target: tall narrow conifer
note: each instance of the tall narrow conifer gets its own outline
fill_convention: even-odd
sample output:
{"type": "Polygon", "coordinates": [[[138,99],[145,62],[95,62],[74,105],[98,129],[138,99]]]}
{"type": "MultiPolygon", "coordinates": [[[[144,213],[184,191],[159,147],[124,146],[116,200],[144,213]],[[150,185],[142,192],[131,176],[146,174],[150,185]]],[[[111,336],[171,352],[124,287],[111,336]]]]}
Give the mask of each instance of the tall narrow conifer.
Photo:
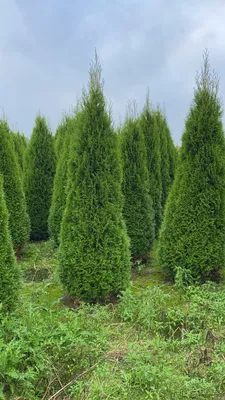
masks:
{"type": "Polygon", "coordinates": [[[96,57],[96,62],[90,69],[89,91],[83,93],[81,108],[81,114],[78,119],[78,126],[71,151],[68,174],[68,192],[65,210],[63,216],[60,241],[60,274],[63,285],[70,294],[88,301],[102,300],[112,295],[116,295],[128,286],[130,271],[130,261],[129,242],[124,221],[122,216],[121,167],[118,150],[118,138],[113,129],[110,117],[107,112],[101,79],[101,70],[96,57]]]}
{"type": "Polygon", "coordinates": [[[67,133],[68,123],[69,117],[68,115],[64,115],[60,124],[58,125],[54,139],[55,145],[55,151],[57,160],[58,160],[62,152],[62,149],[64,146],[65,141],[67,133]]]}
{"type": "Polygon", "coordinates": [[[165,116],[164,115],[165,133],[166,131],[167,141],[167,148],[169,160],[169,175],[170,179],[169,188],[169,190],[173,182],[175,176],[177,161],[177,153],[172,137],[167,121],[165,116]]]}
{"type": "Polygon", "coordinates": [[[62,144],[61,151],[58,156],[58,160],[54,182],[53,194],[49,216],[49,230],[51,238],[52,238],[57,246],[59,245],[59,237],[61,226],[63,212],[65,208],[66,202],[67,190],[66,192],[67,185],[68,167],[69,157],[70,159],[71,140],[73,136],[76,132],[76,116],[71,117],[67,116],[66,121],[66,130],[62,144]]]}
{"type": "Polygon", "coordinates": [[[160,130],[155,117],[154,113],[150,109],[150,105],[149,98],[147,95],[146,103],[143,111],[140,116],[140,127],[142,131],[144,136],[147,155],[147,163],[149,179],[149,191],[151,195],[153,202],[153,206],[155,217],[155,234],[157,238],[158,232],[161,224],[162,216],[162,192],[161,169],[161,163],[160,140],[160,130]]]}
{"type": "Polygon", "coordinates": [[[138,120],[131,110],[126,119],[122,132],[121,140],[123,167],[123,179],[122,188],[125,200],[124,203],[123,213],[131,243],[131,252],[133,257],[136,258],[146,256],[153,244],[154,240],[154,213],[151,195],[149,185],[149,178],[147,164],[147,156],[143,132],[139,125],[138,120]]]}
{"type": "Polygon", "coordinates": [[[24,135],[19,132],[13,133],[15,132],[12,132],[12,136],[14,144],[14,146],[16,157],[20,167],[21,171],[23,171],[24,157],[27,146],[27,141],[24,135]]]}
{"type": "Polygon", "coordinates": [[[53,137],[48,128],[44,117],[37,115],[36,122],[25,156],[24,175],[24,185],[28,210],[31,222],[31,240],[43,240],[47,239],[49,235],[48,230],[48,223],[49,211],[52,197],[54,176],[55,174],[56,162],[53,137]]]}
{"type": "Polygon", "coordinates": [[[30,223],[26,208],[26,203],[22,185],[22,180],[18,162],[16,158],[13,141],[11,135],[8,125],[6,121],[0,120],[0,172],[3,176],[5,198],[9,215],[9,227],[12,238],[14,248],[18,250],[26,243],[29,237],[30,227],[30,223]]]}
{"type": "Polygon", "coordinates": [[[8,212],[6,206],[5,198],[3,190],[3,177],[4,176],[0,175],[0,302],[3,312],[7,312],[12,311],[15,307],[18,300],[18,295],[20,283],[20,275],[18,267],[15,258],[13,250],[13,246],[8,224],[8,212]]]}
{"type": "Polygon", "coordinates": [[[210,71],[207,53],[204,58],[204,66],[196,81],[197,85],[194,95],[194,100],[186,120],[185,129],[182,140],[182,146],[180,152],[180,158],[174,182],[166,205],[164,222],[160,234],[158,249],[159,262],[173,280],[179,275],[187,284],[192,281],[203,282],[216,279],[225,265],[225,156],[225,141],[221,118],[222,114],[221,105],[218,96],[218,80],[210,71]]]}
{"type": "Polygon", "coordinates": [[[168,124],[165,115],[158,109],[155,113],[156,122],[157,128],[160,133],[160,142],[161,164],[161,173],[162,193],[161,200],[162,208],[163,212],[166,202],[173,180],[174,180],[177,160],[177,156],[176,151],[168,124]]]}

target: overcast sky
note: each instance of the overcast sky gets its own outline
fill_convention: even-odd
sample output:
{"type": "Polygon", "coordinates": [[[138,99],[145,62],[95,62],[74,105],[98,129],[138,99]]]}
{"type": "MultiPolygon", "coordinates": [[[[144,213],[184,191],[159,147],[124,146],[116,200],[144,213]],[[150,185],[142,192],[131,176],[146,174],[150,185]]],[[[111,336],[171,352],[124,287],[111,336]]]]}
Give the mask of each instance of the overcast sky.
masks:
{"type": "Polygon", "coordinates": [[[64,111],[68,111],[75,105],[83,86],[87,84],[89,65],[96,47],[102,65],[106,96],[112,103],[114,121],[124,120],[127,101],[136,99],[139,110],[143,106],[146,94],[146,88],[149,87],[152,104],[159,103],[164,106],[175,143],[179,145],[184,126],[184,121],[193,97],[196,71],[201,67],[203,49],[208,48],[210,56],[210,63],[220,76],[220,92],[222,99],[225,91],[225,0],[173,0],[82,0],[0,0],[0,106],[4,111],[11,127],[24,132],[28,138],[31,134],[35,117],[38,111],[46,116],[54,133],[64,111]]]}

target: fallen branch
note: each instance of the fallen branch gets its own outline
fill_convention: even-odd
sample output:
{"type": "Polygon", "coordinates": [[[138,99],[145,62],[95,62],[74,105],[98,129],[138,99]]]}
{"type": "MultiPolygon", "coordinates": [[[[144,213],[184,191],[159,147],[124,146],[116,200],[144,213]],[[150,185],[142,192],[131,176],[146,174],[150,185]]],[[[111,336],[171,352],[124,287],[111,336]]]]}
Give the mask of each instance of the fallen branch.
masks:
{"type": "Polygon", "coordinates": [[[79,379],[85,375],[89,373],[95,369],[100,363],[101,361],[92,366],[88,369],[83,372],[69,382],[54,394],[47,400],[52,400],[56,399],[56,397],[66,390],[66,389],[72,385],[79,379]]]}
{"type": "Polygon", "coordinates": [[[41,400],[45,400],[45,398],[49,391],[52,384],[56,379],[56,377],[54,377],[49,383],[45,392],[41,400]]]}

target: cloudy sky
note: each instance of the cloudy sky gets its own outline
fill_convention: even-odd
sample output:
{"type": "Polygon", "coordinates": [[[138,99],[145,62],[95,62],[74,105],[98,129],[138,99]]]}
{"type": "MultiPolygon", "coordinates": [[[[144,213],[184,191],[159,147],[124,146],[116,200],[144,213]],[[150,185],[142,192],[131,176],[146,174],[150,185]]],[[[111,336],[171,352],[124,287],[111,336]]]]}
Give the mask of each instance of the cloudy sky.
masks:
{"type": "Polygon", "coordinates": [[[184,126],[184,120],[193,96],[196,70],[201,67],[203,49],[208,48],[210,55],[210,62],[220,76],[220,92],[222,99],[225,92],[225,53],[224,49],[225,27],[225,0],[174,0],[173,2],[166,0],[0,0],[0,113],[4,112],[11,127],[23,131],[28,138],[31,134],[35,117],[38,111],[46,116],[54,133],[64,111],[68,111],[75,105],[83,86],[87,84],[89,65],[96,47],[102,65],[106,96],[112,103],[114,120],[118,122],[124,118],[127,102],[136,98],[139,110],[145,101],[146,89],[149,86],[152,103],[164,106],[175,143],[179,144],[184,126]]]}

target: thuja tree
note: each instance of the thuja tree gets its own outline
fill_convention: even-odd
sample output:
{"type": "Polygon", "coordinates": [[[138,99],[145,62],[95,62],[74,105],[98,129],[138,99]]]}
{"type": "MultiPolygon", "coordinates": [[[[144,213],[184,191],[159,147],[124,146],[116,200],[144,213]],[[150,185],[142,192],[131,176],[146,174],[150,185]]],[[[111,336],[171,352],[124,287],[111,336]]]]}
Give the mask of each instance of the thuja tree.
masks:
{"type": "Polygon", "coordinates": [[[15,258],[14,254],[12,241],[9,229],[8,220],[8,215],[3,188],[3,181],[4,179],[2,175],[0,175],[0,295],[1,311],[6,312],[12,311],[15,307],[18,299],[18,294],[20,286],[20,273],[15,258]]]}
{"type": "Polygon", "coordinates": [[[221,271],[224,267],[225,237],[225,142],[221,119],[222,111],[218,95],[218,81],[215,75],[210,70],[207,53],[204,58],[204,66],[196,81],[197,85],[194,95],[194,100],[189,112],[187,119],[180,152],[180,158],[174,182],[166,206],[164,221],[160,235],[158,250],[159,262],[173,280],[178,277],[186,283],[193,281],[202,282],[217,279],[221,271]]]}
{"type": "Polygon", "coordinates": [[[6,202],[9,214],[9,227],[12,238],[14,248],[19,250],[29,238],[30,224],[26,208],[26,203],[22,185],[21,175],[15,153],[14,146],[8,125],[6,121],[0,120],[0,174],[2,174],[4,178],[4,189],[6,202]]]}
{"type": "Polygon", "coordinates": [[[12,132],[12,136],[14,145],[15,152],[21,171],[23,171],[24,157],[27,146],[27,141],[24,135],[19,132],[13,133],[15,132],[12,132]]]}
{"type": "Polygon", "coordinates": [[[165,116],[164,117],[164,127],[167,139],[167,149],[169,161],[169,175],[170,179],[169,184],[169,190],[173,182],[175,176],[177,161],[177,151],[173,141],[171,133],[165,116]]]}
{"type": "Polygon", "coordinates": [[[60,156],[62,152],[62,148],[64,147],[64,144],[67,132],[68,124],[69,119],[70,119],[68,115],[64,115],[62,121],[58,126],[56,132],[54,140],[55,142],[55,150],[57,159],[59,159],[60,156]]]}
{"type": "Polygon", "coordinates": [[[149,98],[147,95],[146,103],[142,113],[141,113],[139,121],[140,121],[140,128],[144,136],[147,155],[147,163],[149,179],[149,191],[151,195],[152,199],[155,218],[155,234],[157,238],[158,232],[161,224],[162,216],[162,198],[161,200],[162,194],[161,169],[160,135],[160,131],[154,114],[150,109],[150,105],[149,98]]]}
{"type": "Polygon", "coordinates": [[[123,179],[122,188],[124,196],[124,204],[123,213],[131,243],[131,251],[133,258],[145,257],[152,247],[154,239],[154,211],[149,189],[149,178],[147,164],[147,157],[144,136],[137,119],[135,115],[135,111],[129,110],[121,135],[121,149],[123,165],[123,179]]]}
{"type": "Polygon", "coordinates": [[[66,197],[67,193],[66,190],[67,184],[68,166],[68,162],[70,157],[71,141],[72,136],[75,135],[76,129],[76,116],[71,117],[67,116],[66,121],[66,130],[64,140],[62,144],[61,152],[59,153],[58,160],[54,182],[53,194],[49,216],[49,230],[51,238],[52,238],[57,246],[59,245],[59,237],[63,212],[65,208],[66,202],[66,197]]]}
{"type": "Polygon", "coordinates": [[[161,181],[162,189],[161,198],[162,212],[164,209],[165,205],[168,195],[171,184],[170,171],[170,163],[168,139],[168,134],[166,121],[163,115],[159,109],[159,107],[154,113],[155,129],[159,130],[160,138],[160,143],[161,165],[161,181]]]}
{"type": "Polygon", "coordinates": [[[24,186],[28,210],[31,222],[31,234],[30,236],[32,240],[43,240],[48,238],[48,220],[53,188],[54,175],[55,175],[56,162],[53,137],[49,130],[44,117],[37,115],[36,122],[25,156],[24,173],[24,186]]]}
{"type": "Polygon", "coordinates": [[[161,164],[161,175],[162,191],[161,202],[163,211],[164,209],[169,192],[175,176],[176,168],[178,160],[178,156],[172,137],[165,115],[161,112],[159,107],[155,113],[155,119],[157,128],[160,133],[160,142],[161,164]]]}
{"type": "Polygon", "coordinates": [[[78,119],[77,133],[74,138],[76,142],[72,144],[68,173],[68,192],[65,210],[63,216],[60,239],[60,274],[63,285],[70,294],[91,302],[105,299],[119,293],[128,286],[130,271],[130,261],[129,242],[124,221],[122,216],[121,167],[118,150],[118,138],[113,130],[110,116],[107,111],[101,79],[101,70],[96,56],[95,63],[91,66],[90,73],[89,91],[82,94],[81,114],[78,119]]]}

